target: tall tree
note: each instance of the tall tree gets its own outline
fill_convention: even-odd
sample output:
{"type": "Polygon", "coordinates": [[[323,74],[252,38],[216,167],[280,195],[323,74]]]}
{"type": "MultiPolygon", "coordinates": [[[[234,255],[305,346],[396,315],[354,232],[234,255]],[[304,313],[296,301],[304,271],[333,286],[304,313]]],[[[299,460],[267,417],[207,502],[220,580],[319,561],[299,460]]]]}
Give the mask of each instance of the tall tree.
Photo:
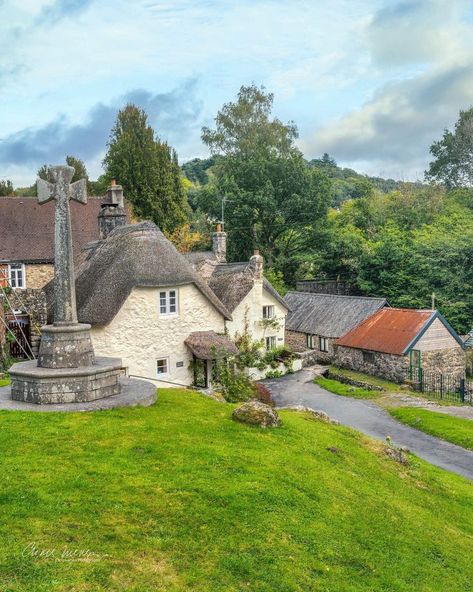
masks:
{"type": "Polygon", "coordinates": [[[460,111],[459,118],[455,125],[454,131],[445,130],[442,139],[432,144],[430,151],[435,160],[430,163],[430,167],[426,174],[426,179],[443,183],[450,189],[456,187],[473,187],[473,106],[469,109],[460,111]]]}
{"type": "Polygon", "coordinates": [[[226,230],[230,233],[229,248],[230,256],[235,259],[247,258],[255,247],[260,249],[270,265],[284,271],[286,281],[290,281],[293,268],[289,263],[303,248],[314,227],[324,216],[329,198],[329,181],[319,169],[309,167],[294,143],[298,130],[293,122],[286,124],[271,116],[273,104],[273,95],[253,85],[241,87],[235,102],[225,104],[215,119],[216,129],[202,128],[202,139],[213,155],[221,156],[213,167],[210,184],[201,191],[199,197],[201,207],[219,217],[224,201],[226,230]]]}
{"type": "Polygon", "coordinates": [[[106,177],[110,179],[115,178],[124,188],[126,197],[130,202],[137,217],[143,219],[151,219],[165,232],[172,232],[187,221],[187,202],[182,185],[176,183],[175,169],[179,170],[177,156],[166,143],[160,141],[149,124],[146,113],[135,105],[129,104],[119,112],[108,143],[108,151],[104,159],[106,170],[106,177]]]}
{"type": "Polygon", "coordinates": [[[9,180],[1,180],[0,178],[0,195],[1,197],[10,196],[14,194],[14,188],[12,182],[9,180]]]}

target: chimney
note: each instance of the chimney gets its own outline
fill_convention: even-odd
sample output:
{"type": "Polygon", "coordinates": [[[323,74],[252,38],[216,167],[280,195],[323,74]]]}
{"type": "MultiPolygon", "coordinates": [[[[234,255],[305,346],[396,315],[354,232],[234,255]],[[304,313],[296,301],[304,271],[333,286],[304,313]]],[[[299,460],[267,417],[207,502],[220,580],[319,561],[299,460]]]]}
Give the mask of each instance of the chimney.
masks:
{"type": "Polygon", "coordinates": [[[127,221],[124,203],[123,190],[122,186],[116,184],[116,180],[112,180],[110,185],[107,190],[107,198],[101,205],[101,209],[98,215],[99,231],[100,239],[106,239],[111,232],[117,227],[126,225],[127,221]]]}
{"type": "Polygon", "coordinates": [[[226,263],[226,252],[227,234],[222,230],[222,226],[219,222],[216,227],[216,231],[212,235],[213,251],[218,262],[221,263],[226,263]]]}
{"type": "Polygon", "coordinates": [[[253,255],[250,259],[249,263],[253,273],[254,278],[257,280],[262,280],[263,276],[264,260],[260,253],[258,249],[255,249],[253,255]]]}

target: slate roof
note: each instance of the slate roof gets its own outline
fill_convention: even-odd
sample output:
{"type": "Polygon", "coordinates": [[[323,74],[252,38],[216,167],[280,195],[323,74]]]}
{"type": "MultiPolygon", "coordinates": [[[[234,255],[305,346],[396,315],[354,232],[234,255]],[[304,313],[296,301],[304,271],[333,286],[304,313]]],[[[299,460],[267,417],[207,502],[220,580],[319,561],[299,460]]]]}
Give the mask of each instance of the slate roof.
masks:
{"type": "Polygon", "coordinates": [[[312,334],[330,338],[338,338],[345,334],[379,309],[389,305],[386,299],[381,298],[333,295],[291,291],[287,293],[284,299],[291,309],[286,319],[286,330],[312,334]]]}
{"type": "MultiPolygon", "coordinates": [[[[215,265],[215,269],[208,282],[211,289],[225,305],[229,311],[233,312],[238,305],[246,296],[251,290],[254,284],[253,273],[249,262],[240,262],[238,263],[228,263],[215,265]]],[[[289,310],[289,306],[266,278],[263,278],[263,288],[285,308],[289,310]]]]}
{"type": "Polygon", "coordinates": [[[134,287],[162,287],[194,284],[224,317],[231,320],[231,314],[189,263],[155,225],[151,222],[144,222],[139,224],[123,226],[115,229],[104,241],[100,241],[90,249],[76,276],[76,292],[79,321],[96,325],[107,325],[116,315],[134,287]]]}
{"type": "Polygon", "coordinates": [[[200,331],[191,333],[184,342],[187,347],[192,351],[196,358],[205,360],[218,359],[225,357],[229,355],[234,355],[238,354],[238,348],[230,339],[224,335],[220,335],[213,331],[200,331]]]}
{"type": "MultiPolygon", "coordinates": [[[[39,206],[36,197],[0,197],[0,261],[47,263],[52,263],[54,259],[54,201],[39,206]]],[[[76,202],[70,202],[74,257],[78,257],[82,248],[89,242],[99,238],[98,215],[104,198],[96,197],[89,197],[87,204],[83,205],[76,202]]]]}
{"type": "Polygon", "coordinates": [[[391,308],[385,308],[375,313],[345,335],[336,341],[336,345],[398,355],[403,355],[412,348],[426,330],[436,318],[440,319],[460,345],[464,345],[460,338],[447,322],[436,310],[422,310],[391,308]]]}

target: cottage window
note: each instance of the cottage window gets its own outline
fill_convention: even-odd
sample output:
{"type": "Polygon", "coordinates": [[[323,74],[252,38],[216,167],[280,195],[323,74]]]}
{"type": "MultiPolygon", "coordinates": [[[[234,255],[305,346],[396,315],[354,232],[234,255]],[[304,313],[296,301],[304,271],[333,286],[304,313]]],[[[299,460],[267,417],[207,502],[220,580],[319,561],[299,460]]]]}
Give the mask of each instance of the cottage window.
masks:
{"type": "Polygon", "coordinates": [[[276,345],[276,336],[269,336],[265,338],[266,350],[271,350],[275,349],[276,345]]]}
{"type": "Polygon", "coordinates": [[[374,363],[375,359],[375,356],[373,352],[367,351],[362,351],[363,361],[367,363],[374,363]]]}
{"type": "Polygon", "coordinates": [[[323,352],[328,352],[328,339],[324,337],[319,337],[319,350],[323,352]]]}
{"type": "Polygon", "coordinates": [[[161,358],[157,360],[157,375],[164,375],[168,373],[168,368],[169,364],[168,363],[168,358],[161,358]]]}
{"type": "Polygon", "coordinates": [[[177,290],[169,290],[167,291],[161,291],[159,296],[160,315],[168,315],[177,314],[177,290]]]}
{"type": "Polygon", "coordinates": [[[306,344],[308,349],[314,349],[314,336],[310,334],[306,334],[306,344]]]}
{"type": "Polygon", "coordinates": [[[19,263],[15,264],[11,264],[8,266],[9,280],[10,286],[13,288],[19,288],[23,289],[26,287],[25,282],[25,271],[24,264],[19,263]]]}
{"type": "Polygon", "coordinates": [[[275,306],[273,305],[267,305],[263,306],[263,319],[270,319],[274,318],[275,314],[275,306]]]}

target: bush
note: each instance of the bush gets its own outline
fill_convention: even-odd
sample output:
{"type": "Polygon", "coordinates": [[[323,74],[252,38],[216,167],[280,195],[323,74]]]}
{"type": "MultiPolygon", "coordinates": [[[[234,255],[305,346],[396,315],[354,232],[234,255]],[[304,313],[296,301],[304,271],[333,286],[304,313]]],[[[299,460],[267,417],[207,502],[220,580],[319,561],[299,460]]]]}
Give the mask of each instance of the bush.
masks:
{"type": "Polygon", "coordinates": [[[257,382],[252,384],[254,393],[253,397],[254,399],[271,406],[274,406],[274,402],[272,398],[271,393],[267,387],[261,383],[257,382]]]}
{"type": "Polygon", "coordinates": [[[265,379],[276,378],[283,376],[283,372],[282,372],[278,370],[269,370],[265,375],[265,379]]]}
{"type": "Polygon", "coordinates": [[[238,368],[233,364],[222,360],[215,363],[213,374],[213,381],[227,402],[234,402],[245,401],[251,398],[253,394],[253,388],[250,379],[238,368]]]}

